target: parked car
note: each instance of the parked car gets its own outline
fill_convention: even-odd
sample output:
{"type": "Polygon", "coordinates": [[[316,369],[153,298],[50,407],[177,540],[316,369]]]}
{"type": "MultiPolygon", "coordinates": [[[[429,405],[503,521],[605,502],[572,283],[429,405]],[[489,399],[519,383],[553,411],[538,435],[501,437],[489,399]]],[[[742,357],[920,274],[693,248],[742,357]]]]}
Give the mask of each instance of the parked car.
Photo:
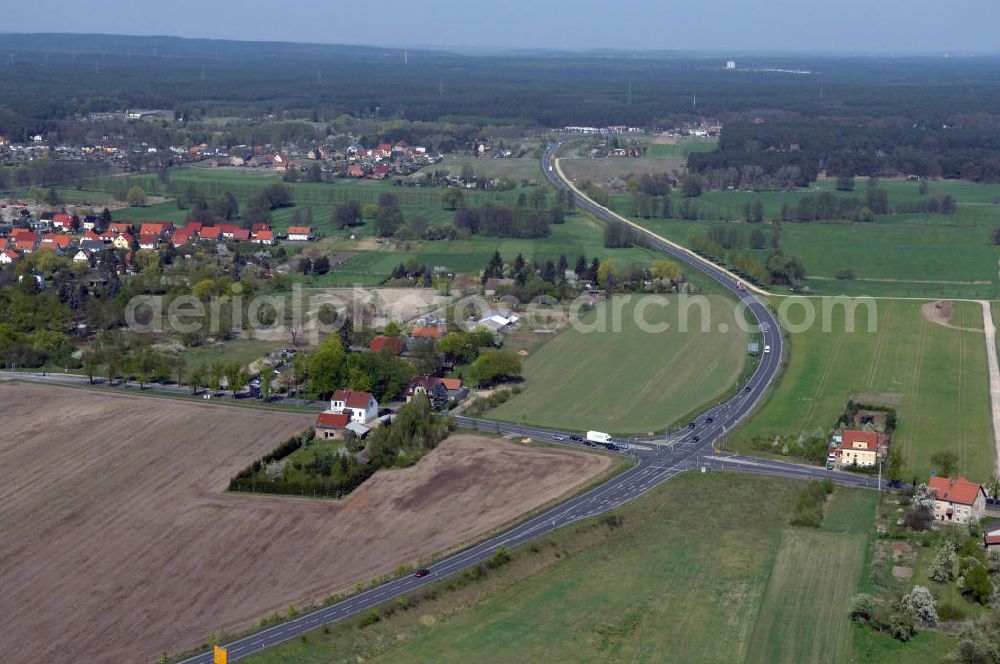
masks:
{"type": "Polygon", "coordinates": [[[834,465],[833,461],[828,461],[826,465],[826,469],[828,470],[832,470],[834,469],[834,465]]]}

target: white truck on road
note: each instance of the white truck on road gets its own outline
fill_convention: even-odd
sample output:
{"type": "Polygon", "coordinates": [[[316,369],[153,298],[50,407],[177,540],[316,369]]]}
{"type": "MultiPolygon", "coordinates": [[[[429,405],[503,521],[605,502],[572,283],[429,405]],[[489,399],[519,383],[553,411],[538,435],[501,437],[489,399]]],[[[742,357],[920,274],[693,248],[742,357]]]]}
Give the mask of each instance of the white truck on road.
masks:
{"type": "Polygon", "coordinates": [[[610,434],[602,432],[596,431],[588,431],[586,437],[587,440],[593,442],[602,444],[606,444],[612,441],[612,437],[610,434]]]}

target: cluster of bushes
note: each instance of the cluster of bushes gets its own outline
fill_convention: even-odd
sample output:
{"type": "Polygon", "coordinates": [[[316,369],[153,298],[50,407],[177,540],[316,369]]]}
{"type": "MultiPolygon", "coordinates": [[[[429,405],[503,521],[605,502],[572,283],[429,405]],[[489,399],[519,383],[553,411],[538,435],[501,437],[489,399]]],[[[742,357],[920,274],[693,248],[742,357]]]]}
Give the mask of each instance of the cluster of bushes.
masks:
{"type": "Polygon", "coordinates": [[[478,397],[471,402],[465,409],[465,414],[474,417],[479,415],[506,402],[513,396],[521,392],[520,386],[512,386],[514,387],[497,390],[485,397],[478,397]]]}
{"type": "Polygon", "coordinates": [[[417,263],[415,259],[410,259],[404,263],[400,263],[390,274],[389,278],[385,281],[386,285],[398,286],[409,285],[421,287],[430,287],[433,283],[433,275],[426,265],[417,263]]]}
{"type": "Polygon", "coordinates": [[[555,207],[551,210],[533,210],[517,206],[516,207],[487,205],[479,208],[461,208],[456,210],[453,223],[456,228],[473,235],[477,234],[494,237],[539,238],[551,235],[550,224],[554,223],[558,224],[564,221],[562,206],[555,207]]]}
{"type": "Polygon", "coordinates": [[[928,570],[928,576],[934,581],[944,584],[954,583],[961,592],[972,601],[985,605],[991,600],[996,589],[995,579],[1000,572],[1000,562],[988,559],[986,553],[977,538],[966,537],[959,540],[954,537],[947,537],[940,543],[928,570]]]}
{"type": "Polygon", "coordinates": [[[413,464],[442,441],[455,426],[451,420],[438,414],[429,399],[424,395],[418,395],[411,401],[403,405],[389,426],[379,426],[370,433],[366,449],[370,460],[369,467],[373,469],[392,467],[403,467],[413,464]]]}
{"type": "Polygon", "coordinates": [[[951,195],[943,195],[937,192],[928,199],[923,200],[900,202],[895,207],[895,211],[900,214],[913,213],[946,214],[948,215],[955,214],[957,210],[957,200],[951,195]]]}
{"type": "Polygon", "coordinates": [[[797,493],[795,506],[790,524],[794,526],[818,528],[822,523],[824,516],[824,507],[828,496],[833,492],[834,486],[832,481],[828,479],[821,481],[810,481],[797,493]]]}
{"type": "Polygon", "coordinates": [[[828,438],[825,432],[820,430],[811,435],[800,434],[793,435],[757,436],[750,439],[748,443],[751,449],[801,459],[818,464],[824,463],[828,453],[828,438]]]}
{"type": "Polygon", "coordinates": [[[871,595],[862,593],[855,596],[852,601],[851,616],[853,622],[887,634],[902,642],[910,641],[916,633],[916,626],[933,627],[937,625],[940,619],[937,610],[937,602],[929,589],[923,586],[914,586],[910,593],[903,595],[891,602],[883,602],[871,595]]]}

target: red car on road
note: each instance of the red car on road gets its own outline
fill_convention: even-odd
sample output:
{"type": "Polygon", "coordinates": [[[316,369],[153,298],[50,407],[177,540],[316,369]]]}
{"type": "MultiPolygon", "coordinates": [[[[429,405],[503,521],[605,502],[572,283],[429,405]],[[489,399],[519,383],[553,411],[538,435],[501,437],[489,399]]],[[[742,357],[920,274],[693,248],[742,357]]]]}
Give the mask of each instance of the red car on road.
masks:
{"type": "Polygon", "coordinates": [[[422,578],[427,576],[431,573],[429,569],[419,569],[421,570],[417,570],[414,574],[414,577],[418,578],[422,578]]]}

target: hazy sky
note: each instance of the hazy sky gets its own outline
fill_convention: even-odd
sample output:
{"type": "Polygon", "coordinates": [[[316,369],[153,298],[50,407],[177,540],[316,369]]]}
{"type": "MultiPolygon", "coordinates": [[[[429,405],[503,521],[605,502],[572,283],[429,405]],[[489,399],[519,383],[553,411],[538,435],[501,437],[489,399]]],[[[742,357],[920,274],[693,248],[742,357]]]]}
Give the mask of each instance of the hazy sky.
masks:
{"type": "Polygon", "coordinates": [[[379,0],[173,0],[153,3],[146,0],[36,0],[12,2],[4,9],[0,30],[12,32],[86,32],[169,35],[212,38],[412,46],[461,46],[494,49],[549,48],[582,50],[595,48],[742,51],[806,50],[813,51],[922,52],[961,51],[1000,52],[1000,2],[996,0],[761,0],[714,0],[710,2],[666,0],[379,0]]]}

